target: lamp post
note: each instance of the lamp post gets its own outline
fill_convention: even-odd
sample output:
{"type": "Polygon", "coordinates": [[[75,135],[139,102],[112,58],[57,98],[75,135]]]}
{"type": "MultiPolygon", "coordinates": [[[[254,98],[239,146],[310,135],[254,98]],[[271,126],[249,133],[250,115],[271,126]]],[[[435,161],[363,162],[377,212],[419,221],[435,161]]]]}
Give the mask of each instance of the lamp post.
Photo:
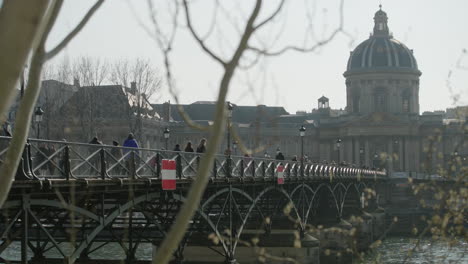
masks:
{"type": "Polygon", "coordinates": [[[234,141],[233,144],[234,155],[237,155],[237,143],[238,145],[237,141],[234,141]]]}
{"type": "Polygon", "coordinates": [[[270,156],[268,154],[265,150],[264,155],[264,157],[267,158],[270,156]]]}
{"type": "Polygon", "coordinates": [[[379,157],[377,152],[375,152],[374,155],[374,163],[373,161],[374,165],[373,163],[374,168],[375,168],[379,167],[377,165],[379,164],[376,164],[380,161],[378,159],[379,157]]]}
{"type": "Polygon", "coordinates": [[[364,154],[364,149],[365,148],[361,147],[359,149],[359,154],[360,166],[364,165],[363,164],[364,154]]]}
{"type": "Polygon", "coordinates": [[[340,162],[340,153],[341,143],[342,141],[339,137],[336,141],[336,145],[338,153],[338,165],[340,162]]]}
{"type": "Polygon", "coordinates": [[[304,158],[304,148],[303,139],[305,135],[306,128],[302,125],[300,129],[299,130],[300,133],[299,133],[301,140],[301,171],[300,169],[301,176],[303,176],[304,158]]]}
{"type": "Polygon", "coordinates": [[[35,116],[35,120],[37,128],[37,131],[36,138],[39,138],[40,134],[40,124],[42,121],[44,112],[40,106],[38,106],[37,108],[36,106],[36,111],[34,112],[35,116]]]}
{"type": "Polygon", "coordinates": [[[233,106],[228,100],[227,105],[228,114],[227,127],[227,152],[230,157],[231,152],[230,131],[231,123],[233,108],[233,106]]]}
{"type": "Polygon", "coordinates": [[[170,136],[170,130],[166,127],[163,133],[164,134],[165,142],[165,147],[167,151],[168,149],[168,140],[170,136]]]}

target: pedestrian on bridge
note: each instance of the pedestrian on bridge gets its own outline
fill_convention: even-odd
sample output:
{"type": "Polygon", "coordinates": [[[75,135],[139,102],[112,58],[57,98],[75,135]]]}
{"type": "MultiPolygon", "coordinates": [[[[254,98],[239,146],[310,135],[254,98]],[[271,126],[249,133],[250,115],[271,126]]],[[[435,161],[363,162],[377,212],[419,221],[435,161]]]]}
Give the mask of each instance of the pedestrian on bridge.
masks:
{"type": "Polygon", "coordinates": [[[176,144],[174,150],[172,151],[180,152],[181,151],[180,146],[179,144],[176,144]]]}
{"type": "Polygon", "coordinates": [[[188,141],[185,147],[184,152],[194,152],[194,148],[193,150],[191,141],[188,141]]]}
{"type": "Polygon", "coordinates": [[[205,153],[206,151],[206,140],[207,139],[203,138],[201,139],[196,151],[198,153],[205,153]]]}
{"type": "MultiPolygon", "coordinates": [[[[90,163],[89,174],[92,175],[96,173],[99,175],[100,171],[100,158],[98,154],[96,154],[88,160],[91,164],[90,163]]],[[[89,144],[94,145],[102,145],[102,143],[98,138],[96,135],[89,143],[89,144]]],[[[96,152],[98,148],[96,147],[91,147],[90,145],[89,149],[90,155],[96,152]]]]}
{"type": "Polygon", "coordinates": [[[126,140],[124,142],[122,146],[126,148],[122,151],[124,152],[126,166],[130,173],[131,175],[135,168],[134,166],[136,161],[135,160],[131,155],[128,155],[128,154],[131,150],[127,148],[137,148],[138,150],[139,146],[138,143],[134,137],[133,133],[129,133],[129,134],[126,140]]]}
{"type": "Polygon", "coordinates": [[[277,160],[285,160],[285,158],[281,151],[278,151],[275,158],[277,160]]]}

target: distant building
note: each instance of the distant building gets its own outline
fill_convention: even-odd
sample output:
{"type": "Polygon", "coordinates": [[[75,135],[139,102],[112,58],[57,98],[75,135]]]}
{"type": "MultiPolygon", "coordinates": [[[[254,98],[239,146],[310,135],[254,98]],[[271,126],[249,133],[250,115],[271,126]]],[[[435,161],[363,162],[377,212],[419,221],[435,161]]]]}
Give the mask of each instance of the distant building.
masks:
{"type": "MultiPolygon", "coordinates": [[[[317,107],[310,112],[300,111],[295,114],[288,113],[283,107],[259,105],[255,106],[234,106],[230,123],[235,128],[230,135],[232,144],[240,138],[247,148],[261,150],[253,155],[260,156],[268,155],[273,157],[278,148],[289,159],[296,155],[300,158],[301,150],[300,126],[306,127],[306,134],[303,139],[304,153],[310,161],[342,162],[359,166],[386,168],[390,173],[408,171],[432,174],[441,173],[440,168],[447,168],[449,161],[458,156],[465,163],[468,157],[468,147],[466,137],[468,130],[468,106],[450,108],[445,111],[425,112],[420,116],[419,96],[420,72],[413,51],[392,36],[387,23],[387,14],[380,9],[375,13],[373,34],[354,49],[350,54],[344,75],[347,96],[345,109],[332,109],[329,98],[322,96],[317,100],[317,107]]],[[[139,97],[133,84],[130,88],[119,85],[111,85],[80,87],[78,83],[69,85],[50,80],[43,82],[43,89],[38,104],[45,108],[45,120],[52,120],[53,126],[46,122],[46,138],[86,142],[96,135],[109,145],[113,139],[122,140],[130,132],[135,132],[143,147],[162,148],[165,143],[161,133],[167,126],[170,130],[169,149],[179,143],[183,150],[186,142],[191,141],[195,148],[201,138],[210,136],[210,131],[206,129],[202,131],[195,129],[185,121],[181,114],[180,109],[196,124],[208,128],[213,122],[216,109],[215,102],[201,101],[185,105],[167,103],[150,105],[144,96],[139,97]]],[[[219,148],[219,154],[227,149],[227,132],[223,143],[219,148]]],[[[240,149],[231,144],[233,154],[242,155],[240,149]]],[[[10,120],[14,121],[14,113],[10,113],[10,120]]]]}
{"type": "Polygon", "coordinates": [[[144,95],[139,96],[137,93],[136,84],[132,82],[132,87],[126,87],[118,85],[82,86],[78,90],[61,108],[61,117],[58,122],[62,127],[56,127],[54,138],[65,138],[68,140],[73,140],[85,142],[96,136],[108,145],[114,140],[122,142],[130,132],[134,133],[142,147],[157,147],[157,143],[161,142],[161,119],[159,115],[149,103],[144,95]]]}

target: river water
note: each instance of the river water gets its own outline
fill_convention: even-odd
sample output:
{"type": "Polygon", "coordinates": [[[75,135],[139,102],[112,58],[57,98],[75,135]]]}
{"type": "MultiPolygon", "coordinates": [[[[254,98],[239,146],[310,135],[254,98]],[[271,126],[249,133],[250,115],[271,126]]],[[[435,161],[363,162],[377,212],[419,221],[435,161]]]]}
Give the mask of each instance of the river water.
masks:
{"type": "MultiPolygon", "coordinates": [[[[415,250],[413,255],[407,259],[406,263],[417,264],[432,264],[439,263],[443,264],[448,263],[450,264],[455,263],[468,264],[468,242],[458,241],[451,248],[447,243],[437,242],[433,243],[427,238],[420,241],[420,246],[415,250]]],[[[385,239],[374,253],[368,253],[363,261],[356,261],[356,263],[365,263],[398,264],[403,263],[409,252],[415,245],[415,240],[403,237],[393,237],[385,239]]],[[[124,258],[124,253],[119,246],[114,244],[106,246],[97,252],[91,254],[91,258],[104,259],[112,259],[116,260],[124,258]]],[[[15,242],[11,244],[9,248],[3,252],[0,256],[6,259],[13,260],[19,260],[20,256],[20,244],[15,242]]],[[[151,245],[147,244],[141,244],[137,252],[137,259],[147,260],[151,260],[152,250],[151,245]]],[[[45,255],[56,259],[60,256],[58,251],[52,250],[45,255]]],[[[64,252],[67,253],[71,252],[71,248],[64,247],[64,252]]],[[[114,263],[122,263],[119,260],[114,263]]],[[[28,255],[32,255],[31,251],[28,255]]]]}
{"type": "Polygon", "coordinates": [[[406,263],[417,264],[426,264],[439,263],[443,264],[448,263],[457,263],[468,264],[468,242],[459,240],[455,242],[453,246],[449,246],[448,243],[438,242],[432,242],[428,237],[421,240],[418,247],[414,250],[412,255],[408,258],[408,253],[416,246],[416,239],[413,239],[405,237],[390,237],[383,241],[380,247],[375,251],[377,252],[368,255],[363,263],[374,263],[397,264],[403,263],[406,257],[407,259],[406,263]]]}

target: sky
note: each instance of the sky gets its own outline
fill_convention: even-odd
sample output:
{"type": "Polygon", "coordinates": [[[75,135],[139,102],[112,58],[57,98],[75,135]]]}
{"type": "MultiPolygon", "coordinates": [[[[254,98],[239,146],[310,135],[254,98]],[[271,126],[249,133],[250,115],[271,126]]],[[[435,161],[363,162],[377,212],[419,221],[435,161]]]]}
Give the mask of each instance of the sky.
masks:
{"type": "MultiPolygon", "coordinates": [[[[323,95],[329,97],[331,108],[346,108],[345,80],[343,75],[350,52],[360,43],[368,38],[373,26],[373,17],[380,3],[389,18],[388,24],[393,36],[413,50],[422,74],[420,78],[420,111],[444,110],[449,107],[468,104],[468,34],[466,30],[468,5],[467,0],[449,0],[445,1],[427,0],[345,0],[343,11],[343,28],[346,34],[340,33],[326,45],[310,53],[291,52],[275,57],[262,58],[257,65],[248,70],[237,70],[228,95],[228,100],[238,105],[255,105],[284,106],[288,112],[309,111],[317,107],[317,99],[323,95]]],[[[114,0],[105,2],[88,24],[55,61],[65,58],[72,59],[81,56],[88,56],[111,60],[119,59],[147,58],[164,73],[163,57],[154,39],[147,33],[142,25],[152,28],[148,14],[148,7],[143,0],[114,0]]],[[[290,44],[302,46],[327,38],[340,22],[339,0],[295,0],[286,5],[278,19],[255,35],[251,44],[263,43],[277,49],[290,44]]],[[[176,88],[181,103],[188,104],[197,101],[215,101],[222,72],[219,64],[206,54],[188,33],[184,18],[180,17],[181,28],[177,33],[171,57],[176,88]]],[[[231,21],[239,28],[243,28],[245,18],[251,11],[253,1],[220,1],[226,6],[224,11],[217,10],[216,21],[212,36],[207,39],[207,45],[223,58],[230,58],[238,39],[236,28],[231,21]]],[[[66,1],[46,46],[51,48],[70,31],[94,2],[89,0],[76,1],[66,1]]],[[[198,32],[208,32],[214,13],[211,0],[197,0],[191,7],[194,24],[198,32]]],[[[170,28],[167,6],[156,0],[155,5],[162,29],[167,32],[170,28]]],[[[158,103],[173,99],[165,86],[151,99],[158,103]]],[[[279,1],[267,0],[259,18],[265,18],[273,9],[279,1]]],[[[246,59],[251,61],[252,55],[247,54],[246,59]]]]}

